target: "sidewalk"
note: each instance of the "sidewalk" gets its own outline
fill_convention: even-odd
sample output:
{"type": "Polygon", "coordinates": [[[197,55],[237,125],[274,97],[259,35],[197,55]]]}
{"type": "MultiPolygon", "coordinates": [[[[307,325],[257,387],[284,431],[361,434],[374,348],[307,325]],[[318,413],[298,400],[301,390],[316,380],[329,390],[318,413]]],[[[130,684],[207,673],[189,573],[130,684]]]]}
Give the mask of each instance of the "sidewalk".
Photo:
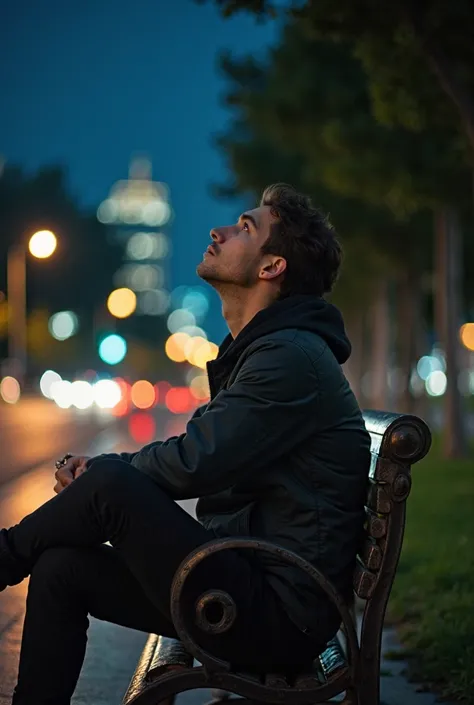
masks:
{"type": "MultiPolygon", "coordinates": [[[[422,687],[418,684],[409,683],[403,674],[407,667],[406,661],[402,660],[390,660],[383,657],[381,668],[382,677],[381,678],[381,705],[433,705],[440,702],[434,694],[426,692],[417,692],[417,689],[422,687]]],[[[389,653],[400,652],[402,649],[393,628],[388,628],[384,630],[382,644],[382,654],[389,653]]],[[[444,705],[454,705],[453,703],[443,700],[444,705]]]]}

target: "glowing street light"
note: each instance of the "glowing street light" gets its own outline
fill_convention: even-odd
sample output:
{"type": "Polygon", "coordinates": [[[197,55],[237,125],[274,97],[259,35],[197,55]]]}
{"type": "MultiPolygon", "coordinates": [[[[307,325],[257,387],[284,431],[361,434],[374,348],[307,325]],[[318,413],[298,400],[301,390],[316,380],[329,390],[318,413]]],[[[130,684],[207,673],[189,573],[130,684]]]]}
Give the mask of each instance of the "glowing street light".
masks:
{"type": "MultiPolygon", "coordinates": [[[[24,241],[11,246],[8,251],[7,268],[8,301],[9,311],[8,332],[9,342],[9,356],[16,366],[17,377],[21,379],[26,375],[27,359],[26,332],[26,250],[24,241]]],[[[50,230],[42,230],[34,233],[29,240],[28,247],[31,254],[39,259],[45,259],[52,255],[56,248],[57,242],[55,235],[50,230]]]]}
{"type": "Polygon", "coordinates": [[[35,233],[29,240],[29,250],[32,255],[39,259],[45,259],[51,256],[55,251],[57,244],[56,236],[50,230],[43,230],[35,233]]]}

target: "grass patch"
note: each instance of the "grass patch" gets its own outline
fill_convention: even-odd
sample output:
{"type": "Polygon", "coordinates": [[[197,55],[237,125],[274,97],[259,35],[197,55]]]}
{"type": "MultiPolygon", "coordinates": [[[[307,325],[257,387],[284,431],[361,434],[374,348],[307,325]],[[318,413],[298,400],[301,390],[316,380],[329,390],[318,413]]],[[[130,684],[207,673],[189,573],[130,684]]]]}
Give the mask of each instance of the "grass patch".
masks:
{"type": "Polygon", "coordinates": [[[411,673],[414,678],[431,684],[443,695],[474,705],[474,456],[467,460],[446,460],[441,457],[439,444],[435,441],[428,457],[413,468],[413,487],[407,502],[407,522],[402,554],[389,605],[390,616],[399,622],[398,631],[410,658],[411,673]]]}

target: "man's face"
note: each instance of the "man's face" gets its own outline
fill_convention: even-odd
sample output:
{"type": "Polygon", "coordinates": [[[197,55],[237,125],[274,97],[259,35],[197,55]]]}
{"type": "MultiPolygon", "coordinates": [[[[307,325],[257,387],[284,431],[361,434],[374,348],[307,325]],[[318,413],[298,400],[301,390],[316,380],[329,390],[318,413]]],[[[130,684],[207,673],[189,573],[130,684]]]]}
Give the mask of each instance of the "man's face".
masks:
{"type": "Polygon", "coordinates": [[[218,282],[233,284],[246,288],[250,287],[258,281],[263,262],[261,248],[269,237],[271,224],[277,220],[271,213],[270,206],[260,206],[241,215],[235,225],[226,226],[215,228],[210,233],[212,242],[204,254],[203,259],[197,268],[197,274],[203,279],[218,286],[218,282]]]}

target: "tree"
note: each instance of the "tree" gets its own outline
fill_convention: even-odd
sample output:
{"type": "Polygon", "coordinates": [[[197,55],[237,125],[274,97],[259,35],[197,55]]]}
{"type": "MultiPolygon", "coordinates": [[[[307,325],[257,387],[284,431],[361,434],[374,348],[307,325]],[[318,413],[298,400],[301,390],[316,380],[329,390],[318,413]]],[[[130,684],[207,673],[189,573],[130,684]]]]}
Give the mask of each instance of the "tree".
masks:
{"type": "MultiPolygon", "coordinates": [[[[298,23],[299,41],[305,43],[305,52],[300,52],[296,61],[280,67],[282,100],[271,108],[274,112],[273,123],[280,130],[286,119],[291,125],[292,115],[303,112],[308,106],[290,96],[308,73],[304,66],[305,56],[311,56],[311,44],[321,56],[322,36],[328,39],[335,49],[349,51],[360,59],[368,78],[369,103],[363,125],[341,113],[339,124],[333,121],[324,139],[308,139],[310,132],[301,127],[299,134],[313,152],[313,162],[319,170],[323,164],[335,188],[348,187],[350,194],[355,185],[357,195],[381,202],[380,198],[389,198],[389,205],[400,213],[401,208],[409,213],[426,206],[437,210],[437,223],[448,223],[445,213],[452,212],[454,204],[459,204],[459,194],[467,191],[470,186],[468,152],[465,139],[460,135],[452,108],[444,98],[436,82],[416,70],[419,57],[415,50],[416,45],[402,33],[403,41],[396,31],[395,19],[390,13],[372,24],[370,10],[377,14],[371,3],[364,3],[366,14],[360,15],[361,3],[356,4],[359,16],[352,5],[341,8],[339,4],[325,13],[326,3],[309,3],[303,10],[304,20],[298,23]],[[391,187],[389,191],[374,150],[375,162],[368,160],[364,140],[374,133],[373,116],[380,122],[377,134],[382,139],[383,155],[390,160],[391,187]],[[406,128],[404,136],[405,149],[400,153],[399,144],[400,132],[386,129],[397,122],[406,128]],[[343,148],[355,138],[361,146],[365,159],[358,159],[358,153],[343,148]],[[394,56],[387,52],[390,34],[394,44],[394,56]],[[377,47],[383,47],[387,56],[381,58],[376,51],[377,47]],[[395,49],[406,46],[402,57],[395,49]],[[443,188],[440,193],[440,175],[444,175],[443,188]]],[[[464,445],[458,386],[458,345],[452,326],[447,339],[448,326],[438,322],[438,331],[448,356],[449,369],[447,402],[446,447],[449,454],[462,453],[464,445]]],[[[454,256],[460,252],[453,246],[446,249],[452,266],[438,268],[436,293],[440,302],[448,301],[445,318],[459,325],[461,314],[460,299],[456,295],[456,273],[460,268],[454,256]]],[[[257,119],[256,112],[265,112],[264,98],[261,93],[250,119],[257,119]]],[[[305,90],[310,102],[318,96],[316,74],[313,78],[313,87],[305,90]]],[[[447,240],[442,227],[437,227],[437,239],[444,238],[449,245],[454,242],[455,229],[451,228],[451,237],[447,240]]],[[[247,3],[220,3],[230,11],[247,3]]],[[[287,37],[284,42],[283,62],[288,62],[287,37]]],[[[347,105],[348,113],[361,107],[356,103],[347,105]]],[[[273,58],[273,65],[279,62],[277,49],[273,58]]],[[[351,84],[349,75],[346,79],[348,88],[351,84]]]]}
{"type": "MultiPolygon", "coordinates": [[[[442,123],[451,122],[456,113],[467,143],[474,153],[474,6],[470,0],[460,0],[450,3],[433,0],[409,0],[381,5],[377,0],[345,0],[335,3],[330,0],[308,0],[302,3],[296,0],[289,3],[289,12],[303,18],[313,36],[349,45],[355,57],[362,59],[368,78],[375,116],[383,121],[388,120],[416,129],[422,128],[423,119],[430,123],[434,119],[442,123]],[[429,110],[435,100],[438,108],[434,116],[429,110]],[[420,91],[420,73],[424,90],[420,91]]],[[[226,17],[245,9],[262,18],[277,15],[277,6],[269,0],[214,0],[226,17]]]]}

